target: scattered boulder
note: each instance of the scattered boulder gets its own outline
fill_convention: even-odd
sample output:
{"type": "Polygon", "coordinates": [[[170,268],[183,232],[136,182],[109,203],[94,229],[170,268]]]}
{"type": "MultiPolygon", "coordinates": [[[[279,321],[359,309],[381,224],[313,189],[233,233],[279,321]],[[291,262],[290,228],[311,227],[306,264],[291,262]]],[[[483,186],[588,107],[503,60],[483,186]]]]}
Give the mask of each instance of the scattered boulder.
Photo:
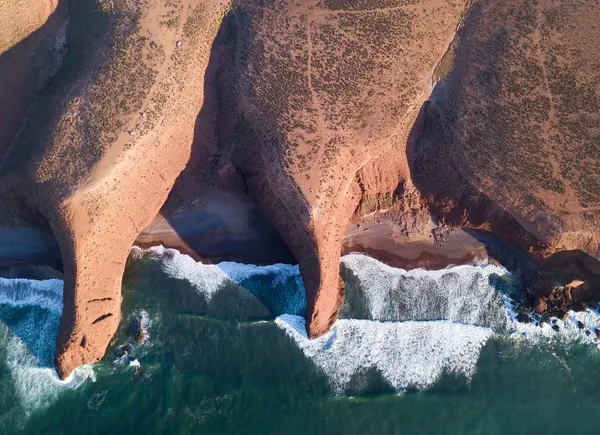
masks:
{"type": "Polygon", "coordinates": [[[139,344],[143,343],[148,337],[147,329],[149,322],[149,317],[146,312],[142,310],[137,318],[137,327],[136,342],[139,344]]]}
{"type": "Polygon", "coordinates": [[[144,342],[146,338],[145,330],[140,326],[138,329],[136,340],[137,343],[140,344],[144,342]]]}
{"type": "Polygon", "coordinates": [[[568,284],[567,285],[566,287],[574,289],[580,287],[585,284],[585,282],[580,280],[574,280],[568,284]]]}
{"type": "Polygon", "coordinates": [[[534,302],[534,311],[539,314],[541,314],[545,312],[547,308],[547,305],[543,298],[537,297],[534,302]]]}

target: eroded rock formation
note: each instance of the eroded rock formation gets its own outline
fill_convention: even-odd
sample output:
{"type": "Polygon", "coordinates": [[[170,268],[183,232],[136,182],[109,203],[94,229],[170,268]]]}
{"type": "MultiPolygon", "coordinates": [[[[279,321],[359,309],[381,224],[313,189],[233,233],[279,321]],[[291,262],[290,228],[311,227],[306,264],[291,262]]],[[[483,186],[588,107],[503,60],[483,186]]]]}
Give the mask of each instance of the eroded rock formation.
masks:
{"type": "Polygon", "coordinates": [[[579,249],[596,258],[600,257],[599,219],[600,189],[600,146],[598,124],[600,113],[600,86],[598,69],[594,67],[600,59],[597,45],[600,29],[591,17],[598,13],[598,3],[592,2],[522,1],[474,2],[452,45],[444,76],[438,83],[415,128],[414,141],[409,146],[415,184],[430,201],[438,214],[452,219],[459,225],[468,225],[471,219],[477,227],[488,221],[491,230],[507,238],[520,239],[523,246],[547,255],[557,251],[579,249]]]}
{"type": "Polygon", "coordinates": [[[60,72],[30,110],[25,126],[2,162],[3,194],[38,210],[47,220],[58,242],[63,260],[65,286],[64,305],[57,346],[56,367],[61,378],[68,375],[75,367],[101,358],[120,320],[121,280],[130,247],[137,235],[156,216],[176,178],[188,161],[193,135],[194,121],[202,104],[204,77],[212,42],[224,13],[224,6],[215,1],[151,2],[142,3],[125,1],[109,2],[83,1],[73,3],[66,35],[69,45],[60,72]]]}
{"type": "MultiPolygon", "coordinates": [[[[465,7],[463,2],[394,1],[352,2],[275,2],[271,7],[257,2],[235,2],[224,27],[222,65],[218,83],[220,110],[218,142],[211,165],[232,165],[242,173],[250,194],[257,199],[265,214],[281,234],[298,261],[305,285],[308,304],[307,325],[311,338],[326,332],[335,319],[343,297],[339,289],[340,242],[349,219],[359,203],[362,193],[355,176],[365,166],[399,144],[401,150],[419,109],[431,90],[431,75],[452,38],[465,7]]],[[[397,186],[399,172],[408,177],[407,160],[400,152],[394,155],[396,172],[390,182],[397,186]]]]}
{"type": "MultiPolygon", "coordinates": [[[[0,99],[24,106],[16,120],[0,122],[8,139],[0,139],[1,222],[22,219],[37,225],[49,225],[60,245],[65,279],[65,306],[58,340],[56,366],[63,378],[76,366],[101,358],[119,322],[121,278],[131,244],[172,193],[162,211],[166,220],[183,208],[189,213],[202,206],[205,214],[219,198],[231,205],[218,212],[243,217],[244,224],[278,243],[268,225],[247,223],[264,216],[281,236],[299,263],[307,294],[307,331],[312,338],[326,332],[335,319],[344,295],[339,283],[341,240],[349,221],[358,222],[374,213],[401,226],[404,239],[443,241],[443,231],[456,227],[475,228],[515,242],[549,271],[564,253],[576,262],[564,280],[584,279],[586,293],[567,292],[577,299],[594,293],[593,273],[600,255],[599,216],[600,100],[598,4],[590,1],[521,0],[441,1],[432,0],[288,1],[237,0],[225,5],[213,0],[151,0],[147,2],[82,0],[60,10],[68,47],[51,83],[46,77],[43,93],[24,83],[17,98],[1,92],[0,99]]],[[[3,70],[14,61],[3,55],[0,60],[3,70]]],[[[40,29],[56,36],[60,25],[40,29]]]]}

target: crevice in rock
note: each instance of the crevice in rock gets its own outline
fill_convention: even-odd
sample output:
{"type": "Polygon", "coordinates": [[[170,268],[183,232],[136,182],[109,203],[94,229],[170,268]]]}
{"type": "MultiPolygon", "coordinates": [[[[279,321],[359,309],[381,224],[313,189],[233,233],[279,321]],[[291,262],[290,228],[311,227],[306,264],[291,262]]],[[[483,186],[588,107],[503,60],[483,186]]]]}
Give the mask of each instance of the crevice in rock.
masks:
{"type": "Polygon", "coordinates": [[[92,299],[88,300],[88,303],[104,302],[107,301],[114,301],[114,298],[108,297],[104,297],[106,298],[100,298],[92,299]]]}
{"type": "Polygon", "coordinates": [[[92,322],[92,324],[96,324],[108,318],[113,316],[113,314],[112,313],[108,313],[99,317],[92,322]]]}

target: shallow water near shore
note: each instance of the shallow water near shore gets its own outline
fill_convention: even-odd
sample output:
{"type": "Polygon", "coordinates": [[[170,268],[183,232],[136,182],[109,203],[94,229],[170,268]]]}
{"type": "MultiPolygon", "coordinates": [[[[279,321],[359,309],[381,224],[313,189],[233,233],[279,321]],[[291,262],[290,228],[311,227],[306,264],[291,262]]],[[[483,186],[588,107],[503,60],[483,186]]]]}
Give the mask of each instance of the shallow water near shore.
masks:
{"type": "Polygon", "coordinates": [[[173,250],[157,248],[146,251],[134,250],[123,283],[123,321],[102,362],[78,370],[68,382],[59,382],[51,367],[62,297],[62,281],[0,280],[0,433],[212,433],[267,434],[271,433],[374,434],[403,433],[493,434],[508,433],[598,433],[600,393],[600,353],[591,333],[600,318],[595,312],[572,314],[572,319],[555,321],[558,333],[549,325],[528,325],[516,323],[509,296],[520,289],[518,280],[498,266],[461,266],[439,271],[393,269],[363,255],[349,254],[342,259],[342,275],[346,283],[347,299],[337,323],[326,336],[310,342],[304,333],[303,287],[296,266],[282,265],[263,267],[230,263],[204,266],[173,250]],[[144,343],[137,344],[137,318],[148,318],[144,343]],[[128,357],[118,361],[125,348],[128,357]]]}

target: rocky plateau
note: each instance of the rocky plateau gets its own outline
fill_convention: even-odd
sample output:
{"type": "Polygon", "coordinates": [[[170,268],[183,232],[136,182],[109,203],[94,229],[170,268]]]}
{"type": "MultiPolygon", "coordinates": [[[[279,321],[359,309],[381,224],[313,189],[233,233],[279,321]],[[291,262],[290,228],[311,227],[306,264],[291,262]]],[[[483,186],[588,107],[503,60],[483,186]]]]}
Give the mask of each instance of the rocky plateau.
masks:
{"type": "MultiPolygon", "coordinates": [[[[345,294],[338,269],[341,253],[358,250],[403,267],[443,267],[484,255],[523,276],[530,305],[539,313],[564,310],[600,298],[600,4],[593,0],[21,0],[0,4],[0,228],[35,228],[56,242],[64,285],[64,309],[57,341],[56,370],[63,379],[79,365],[101,359],[120,321],[121,281],[132,244],[147,246],[163,243],[206,261],[234,260],[258,263],[298,262],[304,282],[307,302],[307,332],[312,339],[326,333],[336,318],[345,294]]],[[[1,230],[0,246],[16,243],[1,230]]]]}

